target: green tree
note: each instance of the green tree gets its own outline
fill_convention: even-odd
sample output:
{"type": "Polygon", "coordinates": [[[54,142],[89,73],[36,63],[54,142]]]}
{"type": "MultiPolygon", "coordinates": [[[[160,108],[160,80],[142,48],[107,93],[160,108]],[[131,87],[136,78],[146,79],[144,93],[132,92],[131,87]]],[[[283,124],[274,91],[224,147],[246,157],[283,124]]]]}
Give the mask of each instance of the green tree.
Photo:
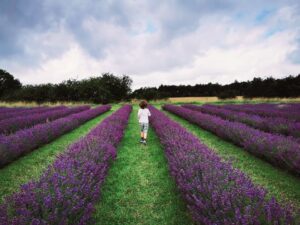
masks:
{"type": "Polygon", "coordinates": [[[21,88],[22,85],[21,84],[19,80],[14,78],[11,74],[4,70],[0,69],[0,97],[10,92],[12,92],[16,90],[21,88]]]}

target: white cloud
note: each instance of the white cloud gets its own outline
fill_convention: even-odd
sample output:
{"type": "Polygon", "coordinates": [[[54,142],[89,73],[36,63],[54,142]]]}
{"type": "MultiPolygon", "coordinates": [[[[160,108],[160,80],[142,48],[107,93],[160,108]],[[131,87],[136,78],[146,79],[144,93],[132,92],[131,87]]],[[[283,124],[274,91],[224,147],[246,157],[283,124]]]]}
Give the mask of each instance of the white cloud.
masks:
{"type": "MultiPolygon", "coordinates": [[[[106,72],[111,72],[119,75],[126,74],[133,78],[133,88],[144,86],[157,86],[161,84],[189,84],[213,82],[228,83],[236,79],[240,81],[251,79],[255,76],[267,76],[271,75],[275,77],[285,76],[291,74],[298,74],[300,70],[300,64],[293,64],[288,56],[298,48],[299,30],[296,25],[299,20],[292,5],[281,8],[270,16],[260,24],[247,23],[237,20],[234,16],[227,14],[207,14],[197,21],[194,28],[181,33],[181,29],[177,30],[174,35],[166,39],[165,24],[160,23],[161,18],[167,25],[177,13],[175,12],[168,14],[165,3],[157,12],[165,15],[156,14],[154,17],[145,9],[146,5],[140,5],[142,13],[138,14],[136,19],[131,14],[128,18],[131,26],[125,26],[112,20],[105,20],[97,18],[91,15],[84,18],[77,26],[82,26],[80,30],[80,37],[85,40],[85,44],[63,22],[58,29],[36,34],[30,34],[23,41],[33,43],[25,48],[29,55],[34,55],[40,59],[36,66],[0,60],[8,69],[25,83],[32,83],[59,82],[71,78],[84,78],[106,72]]],[[[129,15],[139,8],[129,4],[127,7],[129,15]]],[[[185,12],[181,12],[181,16],[189,17],[185,12]]]]}

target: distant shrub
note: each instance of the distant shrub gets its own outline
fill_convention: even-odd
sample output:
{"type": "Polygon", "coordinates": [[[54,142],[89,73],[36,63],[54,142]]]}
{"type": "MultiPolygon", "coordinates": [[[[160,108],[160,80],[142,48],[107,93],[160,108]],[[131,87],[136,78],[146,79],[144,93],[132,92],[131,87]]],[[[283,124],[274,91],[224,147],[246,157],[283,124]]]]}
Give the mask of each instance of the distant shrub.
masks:
{"type": "Polygon", "coordinates": [[[220,99],[228,99],[237,98],[235,97],[239,94],[234,90],[226,90],[221,92],[216,96],[220,99]]]}

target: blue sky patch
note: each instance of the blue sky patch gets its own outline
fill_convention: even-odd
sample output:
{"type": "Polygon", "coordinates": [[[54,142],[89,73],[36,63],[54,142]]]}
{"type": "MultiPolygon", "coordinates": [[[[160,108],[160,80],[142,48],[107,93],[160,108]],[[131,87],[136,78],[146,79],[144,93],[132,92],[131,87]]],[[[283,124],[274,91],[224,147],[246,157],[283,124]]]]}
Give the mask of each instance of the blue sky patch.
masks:
{"type": "Polygon", "coordinates": [[[273,13],[273,10],[267,9],[265,9],[263,10],[257,14],[256,19],[255,17],[255,21],[259,23],[263,22],[269,18],[273,13]]]}

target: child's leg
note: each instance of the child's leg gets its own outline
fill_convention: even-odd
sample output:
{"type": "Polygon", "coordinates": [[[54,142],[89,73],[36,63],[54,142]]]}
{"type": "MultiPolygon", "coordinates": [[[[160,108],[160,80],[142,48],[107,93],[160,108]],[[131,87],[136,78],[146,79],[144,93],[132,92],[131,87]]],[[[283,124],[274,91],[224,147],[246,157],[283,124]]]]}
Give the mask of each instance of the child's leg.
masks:
{"type": "Polygon", "coordinates": [[[146,122],[144,125],[144,130],[143,134],[144,132],[143,137],[145,141],[147,139],[148,127],[149,126],[146,122]]]}
{"type": "Polygon", "coordinates": [[[143,124],[142,123],[138,124],[140,125],[140,136],[143,141],[144,134],[143,129],[143,124]]]}

